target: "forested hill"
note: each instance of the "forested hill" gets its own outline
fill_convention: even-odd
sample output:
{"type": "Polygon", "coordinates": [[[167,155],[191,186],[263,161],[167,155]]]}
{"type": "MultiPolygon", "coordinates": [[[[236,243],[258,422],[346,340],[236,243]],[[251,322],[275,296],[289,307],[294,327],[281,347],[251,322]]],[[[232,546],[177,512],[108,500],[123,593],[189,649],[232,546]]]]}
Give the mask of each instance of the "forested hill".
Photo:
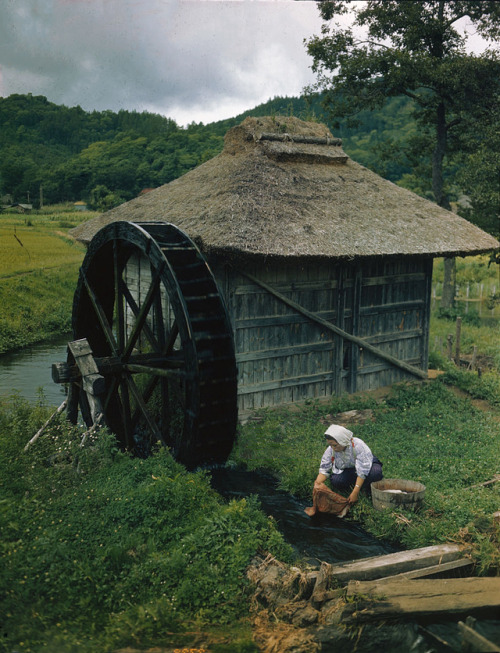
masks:
{"type": "Polygon", "coordinates": [[[342,138],[345,151],[355,160],[381,175],[431,199],[429,157],[423,156],[420,150],[418,166],[411,163],[412,141],[417,140],[417,127],[411,115],[411,105],[406,98],[391,98],[380,110],[362,112],[358,127],[348,127],[346,122],[332,127],[322,108],[320,98],[277,97],[234,118],[205,125],[193,123],[184,128],[171,119],[153,113],[130,111],[85,111],[79,106],[70,108],[52,103],[44,97],[27,94],[0,98],[0,196],[2,205],[13,203],[51,204],[84,200],[93,209],[104,210],[137,196],[141,191],[167,183],[219,153],[227,130],[248,116],[271,115],[292,115],[307,120],[317,120],[328,124],[333,134],[342,138]]]}
{"type": "MultiPolygon", "coordinates": [[[[174,120],[153,113],[129,111],[85,111],[79,106],[70,108],[49,102],[46,97],[29,94],[0,98],[0,196],[4,205],[11,202],[39,204],[41,198],[45,204],[84,200],[94,208],[105,209],[136,196],[143,190],[169,182],[220,152],[226,131],[249,115],[289,115],[328,122],[318,100],[312,105],[303,98],[276,98],[234,118],[206,125],[193,123],[186,128],[178,126],[174,120]]],[[[383,110],[363,116],[362,125],[355,131],[342,127],[331,131],[344,138],[345,150],[356,160],[395,181],[410,170],[395,162],[385,165],[376,147],[389,137],[397,139],[414,128],[405,99],[391,100],[383,110]]]]}

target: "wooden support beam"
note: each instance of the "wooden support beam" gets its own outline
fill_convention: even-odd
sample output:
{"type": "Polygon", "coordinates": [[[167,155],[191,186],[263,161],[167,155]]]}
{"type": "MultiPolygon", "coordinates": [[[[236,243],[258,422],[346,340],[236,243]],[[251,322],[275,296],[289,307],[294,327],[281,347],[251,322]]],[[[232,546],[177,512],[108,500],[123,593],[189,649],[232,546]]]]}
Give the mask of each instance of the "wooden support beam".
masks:
{"type": "Polygon", "coordinates": [[[102,419],[103,409],[100,398],[101,395],[105,392],[106,386],[105,378],[99,374],[99,370],[87,339],[85,338],[68,343],[68,347],[74,358],[82,378],[82,388],[87,394],[87,398],[89,402],[93,423],[96,424],[102,419]]]}
{"type": "Polygon", "coordinates": [[[388,619],[410,618],[415,620],[459,617],[473,614],[493,618],[500,613],[500,577],[473,578],[443,579],[419,579],[404,583],[398,580],[392,581],[352,581],[348,584],[347,595],[352,601],[346,605],[342,615],[342,623],[359,623],[365,621],[377,621],[388,619]]]}
{"type": "Polygon", "coordinates": [[[460,569],[473,568],[475,563],[469,558],[461,558],[419,569],[412,570],[398,574],[385,577],[378,579],[379,581],[388,580],[409,580],[437,575],[460,569]]]}
{"type": "Polygon", "coordinates": [[[320,325],[345,339],[358,345],[359,347],[364,349],[413,375],[423,379],[427,379],[427,372],[406,363],[375,347],[366,340],[350,334],[306,309],[288,298],[264,282],[247,272],[238,269],[238,271],[243,275],[267,291],[292,308],[320,325]]]}
{"type": "Polygon", "coordinates": [[[331,567],[330,576],[341,582],[347,582],[351,580],[374,580],[397,574],[444,564],[451,561],[465,558],[466,550],[463,546],[456,544],[443,544],[367,558],[351,562],[343,563],[331,567]]]}
{"type": "Polygon", "coordinates": [[[65,409],[67,405],[67,400],[64,400],[53,414],[49,418],[34,436],[30,440],[24,447],[24,451],[27,451],[30,446],[40,437],[48,426],[53,422],[57,415],[61,413],[65,409]]]}

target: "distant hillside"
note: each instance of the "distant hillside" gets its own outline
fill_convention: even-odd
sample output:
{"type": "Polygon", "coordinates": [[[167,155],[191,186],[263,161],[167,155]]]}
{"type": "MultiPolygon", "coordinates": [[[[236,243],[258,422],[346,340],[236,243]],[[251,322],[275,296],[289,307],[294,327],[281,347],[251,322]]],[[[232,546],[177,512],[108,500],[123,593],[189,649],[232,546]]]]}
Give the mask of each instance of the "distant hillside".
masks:
{"type": "Polygon", "coordinates": [[[294,115],[302,119],[326,122],[334,134],[342,138],[346,152],[355,160],[394,182],[400,182],[425,195],[430,189],[413,174],[404,150],[397,143],[407,143],[416,132],[408,100],[404,98],[390,99],[381,110],[361,113],[359,127],[348,127],[346,121],[337,127],[330,125],[318,97],[311,101],[303,97],[277,97],[238,116],[206,125],[193,123],[186,128],[179,127],[174,120],[146,112],[124,111],[85,112],[80,106],[70,108],[49,102],[46,97],[27,94],[0,98],[0,195],[4,201],[33,202],[36,206],[42,201],[46,204],[84,200],[97,209],[106,209],[137,196],[143,190],[169,182],[220,152],[225,132],[247,116],[272,115],[294,115]]]}

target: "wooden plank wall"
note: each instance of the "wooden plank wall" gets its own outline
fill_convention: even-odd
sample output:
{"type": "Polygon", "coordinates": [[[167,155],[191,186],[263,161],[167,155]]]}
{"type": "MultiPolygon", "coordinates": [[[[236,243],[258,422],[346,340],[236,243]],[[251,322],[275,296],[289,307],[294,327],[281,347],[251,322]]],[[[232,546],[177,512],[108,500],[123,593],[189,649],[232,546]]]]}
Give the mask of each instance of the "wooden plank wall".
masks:
{"type": "MultiPolygon", "coordinates": [[[[293,403],[310,399],[383,387],[413,376],[368,352],[340,339],[298,313],[232,269],[225,275],[215,269],[224,291],[234,329],[237,362],[239,373],[239,415],[243,420],[255,409],[293,403]]],[[[365,261],[361,264],[309,263],[289,264],[275,262],[263,265],[238,263],[242,268],[309,310],[332,322],[349,333],[366,339],[374,345],[396,357],[421,369],[427,369],[428,345],[428,329],[432,259],[402,259],[365,261]]]]}
{"type": "MultiPolygon", "coordinates": [[[[283,405],[344,393],[371,390],[414,377],[373,354],[347,342],[295,311],[232,267],[211,259],[210,264],[226,302],[234,331],[238,380],[239,419],[245,419],[256,409],[283,405]]],[[[396,357],[421,369],[427,369],[432,258],[400,258],[339,264],[334,262],[274,262],[237,261],[240,269],[255,276],[310,311],[396,357]]],[[[127,284],[141,294],[146,293],[151,277],[148,262],[134,260],[127,267],[127,284]]],[[[168,322],[173,319],[166,300],[162,311],[168,322]]],[[[129,315],[129,328],[134,319],[129,315]]]]}
{"type": "MultiPolygon", "coordinates": [[[[255,409],[292,403],[318,397],[331,396],[336,390],[336,371],[339,346],[339,338],[317,325],[250,281],[243,275],[233,272],[226,282],[227,301],[234,329],[236,354],[239,377],[239,414],[242,419],[255,409]]],[[[332,265],[272,263],[274,264],[246,265],[244,270],[254,275],[302,306],[328,320],[337,322],[338,313],[339,267],[332,265]]]]}
{"type": "MultiPolygon", "coordinates": [[[[123,274],[124,280],[139,306],[140,306],[146,297],[152,281],[151,264],[147,257],[134,254],[128,261],[123,274]]],[[[164,323],[165,328],[165,334],[167,334],[174,319],[174,315],[167,294],[163,293],[161,297],[161,307],[158,307],[153,304],[149,312],[147,319],[148,324],[153,330],[157,331],[156,322],[164,323]]],[[[135,316],[130,307],[126,303],[125,316],[126,332],[129,336],[135,323],[135,316]]],[[[140,347],[149,347],[147,342],[139,342],[140,347]]],[[[180,347],[179,338],[175,346],[180,347]]]]}
{"type": "MultiPolygon", "coordinates": [[[[428,347],[430,304],[430,287],[432,275],[432,259],[401,258],[365,263],[360,281],[359,309],[359,317],[357,321],[357,334],[378,348],[405,362],[426,371],[428,363],[428,347]]],[[[367,351],[360,351],[358,365],[356,371],[356,391],[370,390],[389,385],[407,379],[415,378],[402,370],[389,364],[367,351]]]]}

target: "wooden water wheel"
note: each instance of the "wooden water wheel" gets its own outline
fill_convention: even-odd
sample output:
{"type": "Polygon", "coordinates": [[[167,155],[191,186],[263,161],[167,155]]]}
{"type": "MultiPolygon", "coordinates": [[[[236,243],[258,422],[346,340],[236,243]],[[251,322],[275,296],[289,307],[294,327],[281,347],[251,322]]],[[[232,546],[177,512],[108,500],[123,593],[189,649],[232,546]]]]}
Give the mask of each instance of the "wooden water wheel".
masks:
{"type": "Polygon", "coordinates": [[[157,442],[167,445],[177,459],[190,468],[203,464],[224,462],[232,449],[237,421],[237,383],[233,336],[225,305],[209,266],[197,247],[188,236],[172,224],[115,222],[100,230],[93,239],[83,262],[74,298],[72,321],[75,342],[70,343],[66,373],[56,374],[58,381],[70,380],[68,415],[74,422],[77,403],[88,426],[101,419],[116,435],[124,448],[146,455],[157,442]]]}

